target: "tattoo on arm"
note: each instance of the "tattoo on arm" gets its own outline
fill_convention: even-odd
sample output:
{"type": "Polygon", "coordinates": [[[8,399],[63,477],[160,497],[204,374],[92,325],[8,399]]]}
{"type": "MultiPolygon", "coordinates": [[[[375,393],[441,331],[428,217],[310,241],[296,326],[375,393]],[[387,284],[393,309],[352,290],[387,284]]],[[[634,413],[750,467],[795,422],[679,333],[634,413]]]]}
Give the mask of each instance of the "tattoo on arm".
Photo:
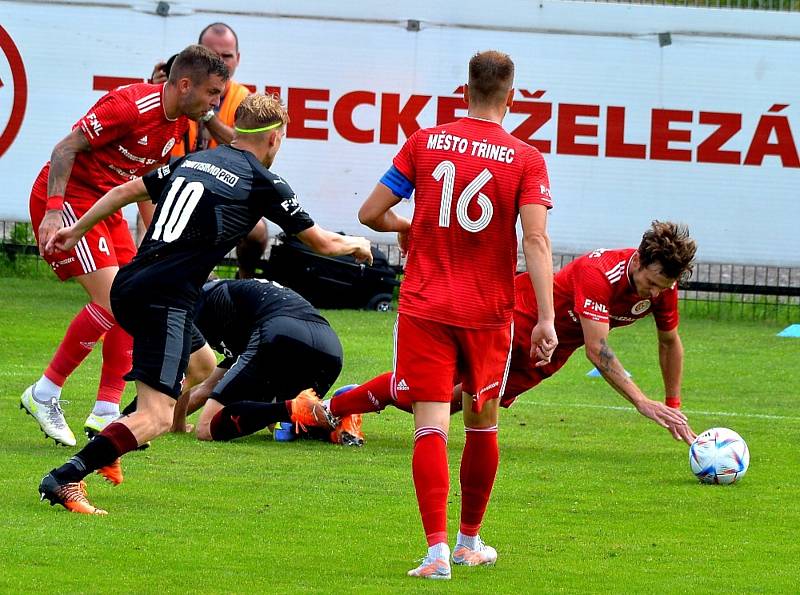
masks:
{"type": "Polygon", "coordinates": [[[613,351],[605,339],[601,339],[600,342],[601,346],[600,351],[600,363],[601,367],[604,371],[609,372],[613,370],[613,362],[615,361],[616,357],[613,351]]]}
{"type": "Polygon", "coordinates": [[[605,378],[609,380],[615,386],[620,387],[629,381],[621,364],[605,338],[600,340],[599,365],[599,369],[605,378]]]}

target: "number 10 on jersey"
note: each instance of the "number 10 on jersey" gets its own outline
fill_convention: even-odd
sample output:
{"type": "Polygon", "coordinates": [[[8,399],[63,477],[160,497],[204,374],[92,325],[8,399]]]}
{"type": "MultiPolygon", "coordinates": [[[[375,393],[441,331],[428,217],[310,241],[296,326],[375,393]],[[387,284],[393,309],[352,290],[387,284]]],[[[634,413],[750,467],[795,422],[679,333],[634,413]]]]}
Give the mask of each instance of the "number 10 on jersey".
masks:
{"type": "Polygon", "coordinates": [[[153,240],[160,240],[168,243],[178,239],[185,228],[192,213],[205,190],[203,184],[196,181],[188,183],[178,196],[178,192],[185,181],[185,177],[177,177],[173,180],[156,222],[152,237],[153,240]]]}

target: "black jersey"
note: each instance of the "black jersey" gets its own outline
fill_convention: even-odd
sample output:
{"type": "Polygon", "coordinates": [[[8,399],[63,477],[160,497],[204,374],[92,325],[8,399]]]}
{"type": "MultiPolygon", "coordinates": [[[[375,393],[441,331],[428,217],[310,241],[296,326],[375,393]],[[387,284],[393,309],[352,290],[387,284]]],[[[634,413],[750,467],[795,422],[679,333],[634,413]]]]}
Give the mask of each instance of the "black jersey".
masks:
{"type": "Polygon", "coordinates": [[[280,316],[329,325],[327,320],[307,301],[294,291],[275,282],[261,279],[233,280],[208,282],[203,288],[195,311],[195,324],[211,347],[230,358],[242,354],[248,346],[254,331],[267,321],[280,316]]]}
{"type": "Polygon", "coordinates": [[[226,145],[192,154],[151,172],[142,178],[149,194],[156,206],[154,217],[135,258],[119,271],[115,283],[117,291],[136,292],[142,299],[167,306],[191,308],[196,300],[201,287],[214,267],[253,227],[263,216],[277,224],[287,233],[293,235],[311,227],[314,223],[298,202],[290,186],[281,178],[264,167],[252,153],[226,145]]]}

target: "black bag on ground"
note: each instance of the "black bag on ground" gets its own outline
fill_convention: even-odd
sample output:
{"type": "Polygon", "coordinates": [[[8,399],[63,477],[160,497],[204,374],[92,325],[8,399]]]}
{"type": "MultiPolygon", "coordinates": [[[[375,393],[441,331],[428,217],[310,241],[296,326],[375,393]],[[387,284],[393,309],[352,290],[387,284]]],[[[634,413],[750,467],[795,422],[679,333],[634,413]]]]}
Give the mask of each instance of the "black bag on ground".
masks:
{"type": "Polygon", "coordinates": [[[295,237],[281,233],[277,237],[278,242],[271,248],[270,257],[264,270],[266,277],[296,291],[318,308],[363,308],[382,311],[391,310],[394,288],[400,285],[396,269],[389,265],[385,253],[372,246],[373,265],[357,264],[353,256],[329,257],[316,254],[295,237]]]}

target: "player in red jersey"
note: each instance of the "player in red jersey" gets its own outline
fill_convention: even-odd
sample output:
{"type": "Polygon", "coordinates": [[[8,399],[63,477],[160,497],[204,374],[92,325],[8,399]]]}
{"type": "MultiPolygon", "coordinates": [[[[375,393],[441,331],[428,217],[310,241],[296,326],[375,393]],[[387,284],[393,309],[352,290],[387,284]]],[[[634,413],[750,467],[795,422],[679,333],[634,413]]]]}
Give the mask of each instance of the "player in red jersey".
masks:
{"type": "MultiPolygon", "coordinates": [[[[43,432],[57,442],[71,446],[77,443],[59,405],[61,389],[66,379],[90,352],[98,340],[104,336],[102,369],[95,407],[84,425],[88,432],[98,432],[119,414],[119,403],[125,384],[123,376],[131,367],[131,338],[116,322],[111,312],[109,293],[116,271],[133,258],[136,249],[121,211],[97,224],[72,250],[47,254],[43,248],[60,228],[74,223],[106,192],[155,168],[168,160],[171,149],[187,128],[189,119],[199,119],[217,104],[228,75],[224,62],[214,53],[201,46],[188,46],[177,58],[168,82],[159,85],[135,84],[119,88],[103,96],[73,128],[72,132],[55,146],[49,163],[45,165],[34,183],[30,199],[31,219],[41,253],[62,281],[74,277],[90,297],[90,302],[72,321],[53,358],[41,378],[23,392],[20,406],[37,420],[43,432]]],[[[149,207],[144,219],[149,223],[153,207],[149,207]]]]}
{"type": "MultiPolygon", "coordinates": [[[[679,410],[683,363],[683,349],[678,330],[679,319],[677,281],[691,272],[696,246],[685,227],[674,223],[654,221],[643,237],[638,249],[597,250],[582,256],[565,266],[554,278],[555,326],[559,341],[549,364],[537,368],[530,359],[530,332],[537,320],[537,302],[528,274],[516,276],[515,332],[510,369],[501,405],[508,408],[518,396],[557,372],[578,348],[585,345],[587,357],[612,387],[635,406],[640,413],[668,430],[674,438],[690,444],[696,436],[679,410]],[[654,317],[658,333],[659,359],[666,396],[664,403],[649,399],[627,374],[608,343],[610,329],[629,325],[649,315],[654,317]]],[[[390,373],[386,373],[326,402],[331,413],[338,417],[381,410],[390,404],[410,412],[412,404],[405,393],[393,391],[390,373]]],[[[461,410],[461,392],[459,384],[453,392],[452,412],[461,410]]]]}
{"type": "Polygon", "coordinates": [[[412,469],[417,498],[428,545],[427,557],[408,575],[443,580],[451,578],[446,512],[449,484],[446,442],[448,435],[453,378],[458,374],[463,379],[466,440],[460,475],[462,499],[461,522],[453,558],[455,564],[474,565],[495,563],[497,551],[483,544],[479,532],[498,466],[497,423],[499,396],[503,393],[512,339],[513,281],[517,256],[516,220],[520,216],[524,235],[523,248],[538,302],[538,321],[530,336],[537,362],[545,364],[557,344],[552,301],[552,257],[546,228],[547,210],[552,206],[545,164],[538,151],[504,131],[501,124],[513,96],[514,64],[507,55],[492,50],[474,55],[469,64],[469,80],[464,92],[469,116],[447,125],[417,131],[407,140],[388,171],[359,210],[359,220],[376,231],[397,231],[401,247],[408,254],[395,334],[395,391],[404,393],[414,405],[415,435],[412,469]],[[413,222],[399,216],[391,209],[414,191],[416,195],[413,222]]]}

